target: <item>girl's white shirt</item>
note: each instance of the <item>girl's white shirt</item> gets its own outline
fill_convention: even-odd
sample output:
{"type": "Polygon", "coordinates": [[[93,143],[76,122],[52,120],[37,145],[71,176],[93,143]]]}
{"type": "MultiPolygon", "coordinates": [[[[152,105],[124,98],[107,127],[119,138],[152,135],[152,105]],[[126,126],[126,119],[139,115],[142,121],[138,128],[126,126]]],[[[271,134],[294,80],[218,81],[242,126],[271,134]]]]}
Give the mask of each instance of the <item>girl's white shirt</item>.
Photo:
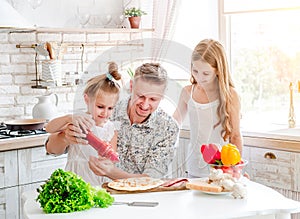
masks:
{"type": "MultiPolygon", "coordinates": [[[[89,183],[93,186],[100,186],[104,182],[110,181],[105,177],[97,176],[89,167],[88,161],[90,156],[98,157],[98,153],[91,145],[71,144],[68,149],[68,156],[67,163],[65,168],[67,171],[71,171],[77,174],[82,177],[85,181],[89,183]]],[[[102,140],[107,141],[105,142],[110,142],[114,135],[115,127],[111,121],[107,121],[103,127],[94,126],[91,131],[98,137],[102,140]]]]}
{"type": "Polygon", "coordinates": [[[207,177],[209,174],[209,167],[203,159],[200,149],[201,145],[205,144],[214,143],[221,146],[225,144],[225,143],[221,135],[222,128],[220,123],[215,129],[214,126],[218,121],[217,110],[219,103],[218,99],[208,103],[203,104],[196,102],[193,98],[194,84],[191,90],[190,97],[187,103],[187,108],[189,117],[190,125],[190,144],[188,148],[187,161],[187,167],[188,173],[190,177],[207,177]]]}

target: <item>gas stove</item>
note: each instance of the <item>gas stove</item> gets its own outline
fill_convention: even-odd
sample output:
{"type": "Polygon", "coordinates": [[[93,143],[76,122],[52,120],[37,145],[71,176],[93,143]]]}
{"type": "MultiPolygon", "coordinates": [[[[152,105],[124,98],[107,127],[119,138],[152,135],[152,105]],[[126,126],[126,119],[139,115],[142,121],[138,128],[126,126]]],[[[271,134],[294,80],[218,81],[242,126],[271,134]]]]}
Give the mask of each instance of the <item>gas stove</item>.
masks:
{"type": "Polygon", "coordinates": [[[44,134],[48,133],[43,129],[33,130],[22,130],[14,131],[6,129],[2,129],[1,131],[0,129],[0,139],[16,138],[21,137],[27,136],[31,136],[44,134]]]}

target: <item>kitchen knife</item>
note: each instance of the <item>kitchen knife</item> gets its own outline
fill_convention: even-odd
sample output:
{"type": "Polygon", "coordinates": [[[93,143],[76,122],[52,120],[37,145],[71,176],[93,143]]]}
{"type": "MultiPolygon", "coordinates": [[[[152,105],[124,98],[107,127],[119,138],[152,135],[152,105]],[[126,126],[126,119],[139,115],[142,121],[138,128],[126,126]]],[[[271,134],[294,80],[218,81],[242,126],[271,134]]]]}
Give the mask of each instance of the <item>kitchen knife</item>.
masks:
{"type": "Polygon", "coordinates": [[[154,207],[158,205],[160,203],[156,202],[114,202],[113,205],[125,205],[132,206],[147,207],[154,207]]]}

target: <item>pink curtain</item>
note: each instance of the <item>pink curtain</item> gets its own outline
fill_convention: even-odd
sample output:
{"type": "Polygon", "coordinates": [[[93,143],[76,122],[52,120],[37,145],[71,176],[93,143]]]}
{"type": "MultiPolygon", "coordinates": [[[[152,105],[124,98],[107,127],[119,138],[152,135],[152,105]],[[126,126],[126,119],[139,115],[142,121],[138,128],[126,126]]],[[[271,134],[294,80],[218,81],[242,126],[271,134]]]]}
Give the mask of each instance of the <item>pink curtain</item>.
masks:
{"type": "Polygon", "coordinates": [[[152,37],[153,37],[152,48],[152,56],[154,61],[158,61],[159,59],[163,58],[168,48],[168,41],[172,40],[172,38],[180,5],[181,0],[153,0],[153,17],[152,22],[154,30],[152,37]]]}

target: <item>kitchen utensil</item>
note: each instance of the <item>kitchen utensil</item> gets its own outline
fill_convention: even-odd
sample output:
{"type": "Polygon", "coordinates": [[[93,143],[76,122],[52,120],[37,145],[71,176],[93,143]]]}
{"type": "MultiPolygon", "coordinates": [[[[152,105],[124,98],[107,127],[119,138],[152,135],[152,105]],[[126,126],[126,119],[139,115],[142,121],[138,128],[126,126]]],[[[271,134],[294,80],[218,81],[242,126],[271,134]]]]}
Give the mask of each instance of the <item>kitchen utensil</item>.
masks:
{"type": "Polygon", "coordinates": [[[44,43],[40,44],[31,44],[30,46],[28,45],[22,45],[20,44],[16,45],[16,48],[32,48],[38,53],[36,54],[47,56],[49,56],[49,54],[46,48],[46,44],[44,43]]]}
{"type": "Polygon", "coordinates": [[[13,120],[5,122],[4,122],[7,127],[8,130],[13,131],[30,130],[35,130],[44,128],[44,125],[46,121],[43,119],[23,119],[21,120],[13,120]]]}
{"type": "Polygon", "coordinates": [[[52,45],[48,42],[46,42],[46,48],[49,54],[50,59],[55,59],[55,55],[53,49],[52,50],[52,45]]]}
{"type": "Polygon", "coordinates": [[[43,119],[48,121],[51,119],[52,119],[57,116],[57,112],[58,98],[57,94],[54,94],[50,93],[50,94],[37,97],[35,98],[38,98],[38,103],[34,106],[32,110],[32,114],[33,118],[39,119],[43,119]],[[54,97],[55,102],[51,101],[51,97],[54,97]]]}
{"type": "Polygon", "coordinates": [[[114,202],[113,205],[125,205],[132,206],[147,207],[154,207],[158,205],[160,203],[156,202],[114,202]]]}

